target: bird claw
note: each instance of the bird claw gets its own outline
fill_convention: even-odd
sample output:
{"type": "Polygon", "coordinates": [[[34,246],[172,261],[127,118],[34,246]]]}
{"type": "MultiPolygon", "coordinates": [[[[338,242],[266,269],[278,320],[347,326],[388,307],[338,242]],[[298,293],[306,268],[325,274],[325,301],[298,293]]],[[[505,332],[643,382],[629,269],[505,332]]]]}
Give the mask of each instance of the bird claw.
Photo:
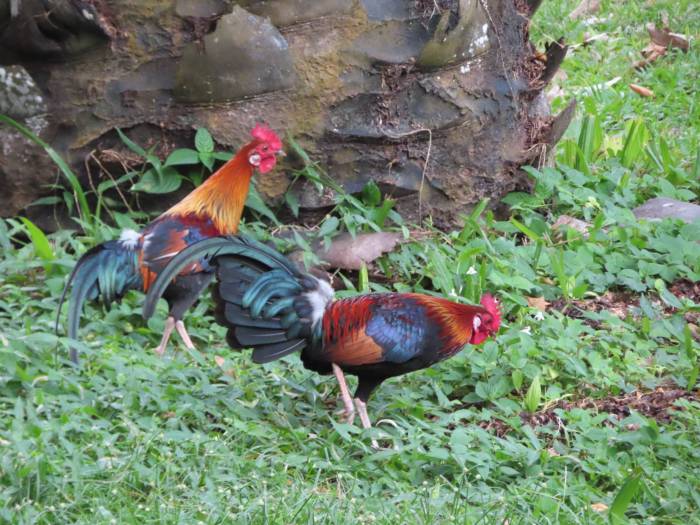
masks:
{"type": "Polygon", "coordinates": [[[340,421],[347,424],[353,424],[355,417],[355,410],[349,410],[346,408],[337,411],[335,415],[341,415],[340,421]]]}

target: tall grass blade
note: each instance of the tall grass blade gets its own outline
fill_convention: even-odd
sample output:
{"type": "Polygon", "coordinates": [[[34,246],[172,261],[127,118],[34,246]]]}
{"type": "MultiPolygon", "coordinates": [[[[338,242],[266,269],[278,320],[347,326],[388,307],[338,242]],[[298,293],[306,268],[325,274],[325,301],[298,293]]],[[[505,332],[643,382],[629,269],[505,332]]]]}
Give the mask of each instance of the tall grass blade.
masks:
{"type": "MultiPolygon", "coordinates": [[[[45,234],[35,224],[25,217],[20,217],[20,219],[26,228],[36,253],[45,263],[55,260],[55,255],[45,234]]],[[[52,269],[52,264],[45,264],[45,268],[48,273],[52,269]]]]}

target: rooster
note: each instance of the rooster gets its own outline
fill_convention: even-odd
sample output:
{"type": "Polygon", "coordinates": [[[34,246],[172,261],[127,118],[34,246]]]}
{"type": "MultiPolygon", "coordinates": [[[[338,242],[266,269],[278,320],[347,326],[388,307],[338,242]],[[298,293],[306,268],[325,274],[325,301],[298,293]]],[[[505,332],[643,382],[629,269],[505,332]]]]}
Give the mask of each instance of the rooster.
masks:
{"type": "Polygon", "coordinates": [[[227,341],[232,348],[253,348],[253,361],[265,363],[298,351],[305,368],[324,374],[334,374],[339,384],[346,420],[352,422],[357,410],[364,428],[371,427],[366,405],[373,391],[386,379],[425,368],[456,354],[467,344],[478,345],[499,330],[500,314],[498,302],[488,293],[481,298],[481,305],[464,305],[441,298],[415,293],[374,293],[334,301],[332,287],[325,281],[300,271],[287,259],[273,249],[248,238],[241,236],[214,238],[197,243],[180,252],[161,272],[148,293],[144,306],[144,317],[148,318],[153,314],[157,301],[172,279],[195,261],[207,259],[218,280],[213,292],[217,322],[228,328],[227,341]],[[359,382],[353,398],[348,390],[345,373],[356,375],[359,382]]]}
{"type": "MultiPolygon", "coordinates": [[[[133,288],[147,291],[172,257],[191,244],[211,237],[236,234],[254,171],[264,174],[275,168],[277,154],[282,154],[282,144],[278,136],[268,127],[258,123],[251,132],[252,140],[240,149],[237,154],[197,188],[139,232],[124,230],[118,240],[105,242],[88,250],[79,260],[70,275],[59,302],[58,317],[68,289],[72,286],[68,316],[68,337],[76,339],[83,305],[86,300],[100,299],[107,306],[133,288]]],[[[170,282],[163,294],[169,304],[169,314],[160,343],[155,350],[160,356],[164,353],[172,331],[176,330],[188,348],[195,348],[182,320],[184,314],[214,277],[206,261],[191,261],[170,282]]],[[[71,346],[71,360],[77,364],[77,350],[71,346]]]]}

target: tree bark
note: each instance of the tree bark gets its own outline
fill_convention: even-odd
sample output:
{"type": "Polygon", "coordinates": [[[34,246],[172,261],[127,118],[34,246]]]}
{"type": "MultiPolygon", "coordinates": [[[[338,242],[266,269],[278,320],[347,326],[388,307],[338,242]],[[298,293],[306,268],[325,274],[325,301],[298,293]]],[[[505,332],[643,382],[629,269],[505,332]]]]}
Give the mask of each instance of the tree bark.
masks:
{"type": "MultiPolygon", "coordinates": [[[[241,144],[256,121],[266,121],[276,130],[288,132],[349,192],[359,191],[369,179],[376,181],[385,193],[398,199],[401,211],[414,221],[430,213],[439,221],[452,221],[484,197],[497,198],[525,184],[519,166],[539,159],[560,137],[574,112],[570,110],[553,120],[542,91],[563,60],[567,48],[560,42],[551,44],[546,53],[537,53],[528,40],[529,19],[540,2],[533,0],[172,0],[0,0],[0,65],[22,65],[38,87],[40,101],[34,115],[21,115],[85,177],[88,154],[122,149],[113,128],[125,130],[142,144],[157,143],[159,155],[179,145],[190,145],[194,129],[205,126],[222,146],[232,149],[241,144]]],[[[37,150],[7,128],[0,128],[0,182],[6,190],[0,197],[3,215],[15,214],[44,192],[38,183],[55,181],[56,171],[37,150]]],[[[272,175],[257,178],[258,189],[267,199],[280,199],[290,182],[283,168],[272,175]]],[[[304,210],[332,205],[332,195],[321,195],[301,184],[294,188],[304,210]]]]}

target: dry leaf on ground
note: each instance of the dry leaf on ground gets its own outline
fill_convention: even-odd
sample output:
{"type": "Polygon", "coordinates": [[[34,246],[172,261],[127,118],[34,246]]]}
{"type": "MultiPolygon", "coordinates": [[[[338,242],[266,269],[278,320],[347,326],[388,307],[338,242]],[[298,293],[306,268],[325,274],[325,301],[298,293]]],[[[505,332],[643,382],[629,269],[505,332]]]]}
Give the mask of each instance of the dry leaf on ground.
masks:
{"type": "Polygon", "coordinates": [[[393,250],[403,237],[400,233],[378,232],[376,233],[358,234],[354,238],[349,234],[342,234],[332,239],[330,247],[326,250],[320,251],[319,257],[331,267],[350,270],[359,270],[363,263],[368,264],[382,255],[393,250]]]}
{"type": "Polygon", "coordinates": [[[673,33],[667,28],[658,29],[653,23],[649,23],[646,27],[651,39],[653,43],[663,47],[673,47],[678,48],[685,52],[689,51],[689,41],[684,35],[673,33]]]}
{"type": "Polygon", "coordinates": [[[591,504],[591,509],[596,512],[602,513],[607,511],[609,506],[604,503],[600,502],[597,503],[595,503],[591,504]]]}
{"type": "Polygon", "coordinates": [[[678,48],[685,52],[689,51],[689,40],[683,35],[670,32],[669,27],[658,29],[654,23],[650,23],[646,25],[651,41],[647,47],[641,52],[644,58],[634,64],[634,68],[641,69],[647,66],[662,56],[666,54],[669,48],[678,48]]]}
{"type": "Polygon", "coordinates": [[[600,7],[600,0],[582,0],[579,4],[569,15],[570,19],[575,20],[585,15],[596,13],[600,7]]]}
{"type": "Polygon", "coordinates": [[[550,303],[545,300],[544,297],[526,297],[529,306],[535,308],[540,311],[545,312],[550,303]]]}
{"type": "Polygon", "coordinates": [[[584,238],[588,238],[588,234],[590,226],[592,225],[587,222],[568,215],[562,215],[557,218],[557,220],[553,223],[552,228],[553,230],[557,230],[561,229],[566,226],[567,226],[577,231],[582,234],[584,238]]]}
{"type": "Polygon", "coordinates": [[[654,97],[654,92],[647,88],[636,84],[635,84],[630,83],[629,86],[631,90],[643,97],[654,97]]]}

